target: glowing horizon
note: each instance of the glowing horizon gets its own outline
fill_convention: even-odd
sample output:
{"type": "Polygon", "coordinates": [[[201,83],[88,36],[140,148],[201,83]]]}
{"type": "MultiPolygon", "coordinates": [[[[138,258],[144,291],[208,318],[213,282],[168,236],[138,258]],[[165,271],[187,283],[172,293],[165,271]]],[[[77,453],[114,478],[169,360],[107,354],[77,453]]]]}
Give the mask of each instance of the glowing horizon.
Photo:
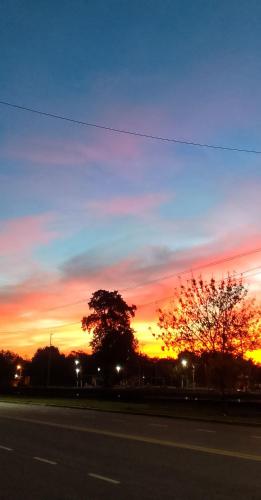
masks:
{"type": "MultiPolygon", "coordinates": [[[[7,343],[2,343],[2,348],[13,351],[28,358],[33,355],[37,348],[47,346],[49,342],[50,333],[52,333],[52,343],[66,354],[74,350],[82,350],[86,352],[91,352],[89,345],[91,336],[81,330],[81,318],[88,313],[88,309],[87,305],[88,299],[85,304],[80,301],[64,304],[58,301],[57,305],[45,310],[46,317],[39,315],[39,312],[33,310],[21,313],[13,324],[18,329],[14,330],[7,329],[5,334],[7,343]],[[15,336],[15,350],[10,342],[11,336],[15,336]],[[68,317],[68,312],[73,308],[73,312],[68,317]],[[34,318],[38,313],[38,319],[34,318]],[[27,344],[24,343],[27,338],[27,344]]],[[[161,348],[161,342],[155,340],[151,332],[157,332],[157,323],[158,309],[161,307],[168,307],[171,302],[170,298],[173,293],[173,286],[166,285],[167,281],[173,283],[173,278],[168,278],[165,282],[165,289],[157,289],[158,287],[162,288],[164,282],[156,283],[156,290],[155,290],[155,283],[149,283],[145,286],[147,299],[145,301],[144,292],[140,295],[140,299],[137,305],[136,316],[132,323],[137,338],[139,342],[139,351],[151,357],[176,357],[172,351],[167,351],[163,352],[161,348]],[[159,297],[155,298],[155,291],[159,297]],[[151,299],[153,293],[154,300],[151,299]]],[[[256,271],[255,274],[245,278],[249,288],[250,298],[255,296],[257,286],[261,279],[261,272],[256,271]]],[[[261,362],[261,350],[248,354],[256,362],[261,362]]],[[[129,304],[136,303],[131,297],[127,301],[129,304]]],[[[224,277],[224,272],[220,271],[220,276],[224,277]]],[[[47,297],[43,297],[44,304],[47,297]]],[[[2,330],[2,339],[5,333],[2,330]]],[[[252,265],[250,269],[256,269],[252,265]]],[[[176,286],[180,282],[176,280],[176,286]]],[[[207,276],[210,277],[210,271],[207,276]]]]}

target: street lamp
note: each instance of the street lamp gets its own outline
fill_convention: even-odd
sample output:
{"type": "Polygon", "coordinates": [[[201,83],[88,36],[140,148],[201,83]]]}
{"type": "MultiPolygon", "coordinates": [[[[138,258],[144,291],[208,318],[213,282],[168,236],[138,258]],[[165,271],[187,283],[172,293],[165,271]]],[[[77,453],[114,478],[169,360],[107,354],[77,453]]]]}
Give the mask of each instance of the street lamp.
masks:
{"type": "Polygon", "coordinates": [[[22,374],[22,368],[21,364],[18,364],[16,367],[16,372],[14,376],[14,377],[17,381],[18,383],[19,379],[21,382],[22,374]]]}
{"type": "Polygon", "coordinates": [[[99,368],[98,366],[97,371],[100,372],[101,370],[100,366],[99,368]]]}
{"type": "MultiPolygon", "coordinates": [[[[182,359],[181,362],[182,367],[185,368],[187,367],[188,363],[189,362],[185,359],[182,359]]],[[[181,378],[181,387],[183,390],[184,386],[184,376],[182,373],[181,378]]]]}
{"type": "Polygon", "coordinates": [[[75,370],[76,374],[77,382],[77,388],[79,384],[78,383],[79,381],[78,380],[80,369],[78,366],[75,370]]]}
{"type": "Polygon", "coordinates": [[[17,379],[18,377],[21,378],[22,372],[22,368],[21,364],[18,364],[16,367],[17,373],[17,377],[18,375],[17,379]]]}
{"type": "Polygon", "coordinates": [[[115,370],[116,368],[116,370],[119,375],[120,370],[121,372],[122,367],[120,365],[116,365],[115,370]]]}

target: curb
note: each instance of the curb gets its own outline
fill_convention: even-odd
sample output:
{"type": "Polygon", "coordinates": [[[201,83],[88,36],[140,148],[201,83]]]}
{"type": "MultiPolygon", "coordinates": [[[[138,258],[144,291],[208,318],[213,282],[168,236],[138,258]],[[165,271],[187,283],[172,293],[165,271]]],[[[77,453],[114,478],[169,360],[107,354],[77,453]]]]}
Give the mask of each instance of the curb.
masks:
{"type": "Polygon", "coordinates": [[[227,425],[231,426],[256,427],[258,428],[261,427],[261,422],[254,422],[246,421],[242,422],[230,420],[222,420],[217,418],[197,417],[192,417],[183,415],[170,415],[158,413],[150,413],[134,411],[130,411],[118,409],[103,409],[95,407],[87,407],[73,406],[62,404],[61,405],[49,403],[36,403],[32,401],[5,401],[0,398],[0,402],[6,402],[12,404],[23,404],[35,406],[42,406],[60,408],[66,408],[76,410],[80,410],[95,411],[107,413],[116,413],[139,416],[148,417],[164,418],[178,420],[182,420],[204,422],[227,425]]]}

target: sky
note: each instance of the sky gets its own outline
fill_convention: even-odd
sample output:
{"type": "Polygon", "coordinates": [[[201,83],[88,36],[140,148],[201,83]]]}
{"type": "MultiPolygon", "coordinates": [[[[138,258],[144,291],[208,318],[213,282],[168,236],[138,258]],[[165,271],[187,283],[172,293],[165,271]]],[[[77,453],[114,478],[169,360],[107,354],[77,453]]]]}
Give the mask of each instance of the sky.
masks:
{"type": "MultiPolygon", "coordinates": [[[[29,357],[36,349],[49,343],[49,335],[53,333],[52,342],[64,352],[77,349],[88,349],[89,337],[81,328],[81,318],[88,313],[88,300],[96,289],[120,290],[126,302],[138,305],[134,326],[142,351],[150,355],[161,355],[161,347],[151,334],[156,328],[158,308],[167,304],[182,272],[183,281],[189,278],[194,267],[206,279],[214,275],[218,280],[230,272],[244,273],[250,295],[261,298],[261,250],[260,154],[195,147],[105,131],[49,118],[0,105],[0,349],[9,349],[29,357]]],[[[261,3],[257,0],[97,0],[66,0],[53,2],[49,0],[2,0],[0,8],[0,100],[92,123],[164,137],[261,151],[260,129],[261,125],[261,39],[260,35],[261,3]]],[[[261,361],[260,352],[253,355],[261,361]]]]}

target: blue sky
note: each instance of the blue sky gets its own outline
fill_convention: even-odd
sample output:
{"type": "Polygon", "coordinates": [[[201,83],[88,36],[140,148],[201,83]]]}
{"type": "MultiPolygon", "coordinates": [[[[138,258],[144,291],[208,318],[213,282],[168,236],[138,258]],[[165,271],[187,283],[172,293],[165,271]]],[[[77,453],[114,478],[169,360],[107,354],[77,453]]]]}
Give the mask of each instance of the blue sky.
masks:
{"type": "MultiPolygon", "coordinates": [[[[0,253],[2,330],[9,331],[3,339],[4,345],[30,352],[43,338],[39,332],[36,340],[32,330],[43,325],[78,320],[84,312],[83,308],[63,308],[58,316],[45,314],[44,309],[86,298],[98,287],[124,289],[154,279],[159,280],[156,287],[135,288],[126,294],[126,299],[134,301],[163,298],[175,283],[160,283],[161,276],[213,260],[249,251],[260,246],[260,155],[229,152],[171,144],[79,126],[0,106],[0,253]],[[17,337],[10,333],[20,327],[26,333],[17,337]]],[[[0,2],[0,100],[109,126],[206,143],[261,150],[260,136],[261,114],[261,39],[260,35],[261,5],[259,1],[153,1],[13,1],[0,2]]],[[[79,328],[72,333],[64,331],[60,348],[87,344],[79,328]]],[[[257,263],[257,254],[233,262],[233,269],[244,271],[257,263]]],[[[151,310],[137,317],[140,323],[155,320],[155,313],[151,310]]],[[[258,292],[259,277],[255,276],[251,285],[258,292]]],[[[228,267],[210,271],[226,273],[228,267]]],[[[153,341],[142,331],[148,345],[153,341]]]]}

